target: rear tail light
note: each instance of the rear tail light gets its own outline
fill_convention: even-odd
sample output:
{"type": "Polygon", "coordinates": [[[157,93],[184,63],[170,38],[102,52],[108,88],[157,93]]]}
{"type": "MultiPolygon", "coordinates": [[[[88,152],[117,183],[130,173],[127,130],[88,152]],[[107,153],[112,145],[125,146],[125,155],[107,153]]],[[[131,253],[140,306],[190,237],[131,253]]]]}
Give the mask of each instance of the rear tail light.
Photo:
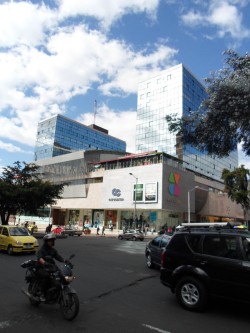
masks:
{"type": "Polygon", "coordinates": [[[161,256],[161,267],[164,268],[165,268],[165,264],[166,250],[163,250],[161,256]]]}

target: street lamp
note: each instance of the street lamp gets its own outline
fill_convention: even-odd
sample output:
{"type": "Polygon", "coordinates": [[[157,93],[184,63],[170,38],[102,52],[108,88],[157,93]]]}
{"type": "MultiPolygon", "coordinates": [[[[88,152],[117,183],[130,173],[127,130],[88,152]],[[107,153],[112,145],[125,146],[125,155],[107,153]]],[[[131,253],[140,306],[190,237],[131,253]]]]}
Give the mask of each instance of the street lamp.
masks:
{"type": "Polygon", "coordinates": [[[190,192],[191,192],[197,188],[199,188],[199,186],[195,186],[195,187],[188,191],[188,223],[190,223],[190,192]]]}
{"type": "Polygon", "coordinates": [[[137,194],[137,190],[138,178],[132,173],[128,173],[135,178],[136,182],[135,188],[133,194],[134,192],[134,216],[135,228],[136,230],[136,214],[137,214],[136,210],[137,194]]]}

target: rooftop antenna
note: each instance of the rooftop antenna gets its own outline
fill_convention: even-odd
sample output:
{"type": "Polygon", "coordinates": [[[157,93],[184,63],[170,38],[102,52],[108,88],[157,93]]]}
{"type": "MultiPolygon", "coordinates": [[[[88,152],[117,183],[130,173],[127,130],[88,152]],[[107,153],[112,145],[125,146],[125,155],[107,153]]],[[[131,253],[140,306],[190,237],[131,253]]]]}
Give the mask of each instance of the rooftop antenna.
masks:
{"type": "Polygon", "coordinates": [[[94,119],[93,124],[95,124],[95,120],[97,111],[97,100],[94,100],[94,119]]]}

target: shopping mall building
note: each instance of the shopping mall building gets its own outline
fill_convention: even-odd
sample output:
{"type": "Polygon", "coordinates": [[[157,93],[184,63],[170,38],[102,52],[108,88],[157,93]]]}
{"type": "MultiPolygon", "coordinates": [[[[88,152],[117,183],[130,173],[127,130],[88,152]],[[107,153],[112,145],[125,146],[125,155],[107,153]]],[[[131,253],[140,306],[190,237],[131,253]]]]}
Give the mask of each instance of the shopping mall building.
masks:
{"type": "MultiPolygon", "coordinates": [[[[115,229],[121,229],[125,227],[145,227],[158,231],[164,225],[171,227],[188,220],[193,221],[243,221],[243,211],[241,207],[230,200],[223,191],[223,184],[202,175],[198,175],[184,167],[182,162],[176,158],[161,152],[152,152],[129,155],[123,153],[98,150],[100,151],[82,151],[37,161],[41,168],[44,179],[59,182],[67,183],[64,189],[63,198],[59,200],[56,205],[51,207],[48,214],[55,225],[77,224],[81,226],[85,224],[92,226],[104,226],[108,227],[112,224],[115,229]]],[[[42,218],[38,223],[48,223],[47,219],[42,218]]]]}

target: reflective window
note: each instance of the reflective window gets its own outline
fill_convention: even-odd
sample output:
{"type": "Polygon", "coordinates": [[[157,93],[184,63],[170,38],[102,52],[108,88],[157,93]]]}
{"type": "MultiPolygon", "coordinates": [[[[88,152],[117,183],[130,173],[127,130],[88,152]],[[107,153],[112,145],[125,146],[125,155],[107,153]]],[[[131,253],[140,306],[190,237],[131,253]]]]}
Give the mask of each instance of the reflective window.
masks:
{"type": "Polygon", "coordinates": [[[182,146],[178,144],[176,135],[169,132],[165,116],[176,113],[180,116],[186,114],[191,110],[198,110],[201,103],[207,96],[205,89],[199,81],[184,67],[180,66],[176,66],[145,82],[138,85],[138,96],[145,94],[150,95],[150,99],[139,100],[137,108],[136,141],[136,154],[153,150],[161,151],[183,160],[185,168],[205,176],[221,181],[221,174],[223,169],[226,168],[233,171],[238,165],[238,155],[237,151],[232,152],[228,157],[222,158],[213,158],[189,145],[182,146]],[[150,85],[146,86],[150,81],[150,85]],[[146,92],[145,87],[148,87],[146,92]]]}
{"type": "Polygon", "coordinates": [[[35,160],[54,157],[76,151],[94,149],[92,150],[100,149],[109,150],[126,151],[126,142],[117,138],[108,135],[105,131],[100,131],[89,127],[59,115],[39,123],[38,126],[35,150],[35,160]]]}

